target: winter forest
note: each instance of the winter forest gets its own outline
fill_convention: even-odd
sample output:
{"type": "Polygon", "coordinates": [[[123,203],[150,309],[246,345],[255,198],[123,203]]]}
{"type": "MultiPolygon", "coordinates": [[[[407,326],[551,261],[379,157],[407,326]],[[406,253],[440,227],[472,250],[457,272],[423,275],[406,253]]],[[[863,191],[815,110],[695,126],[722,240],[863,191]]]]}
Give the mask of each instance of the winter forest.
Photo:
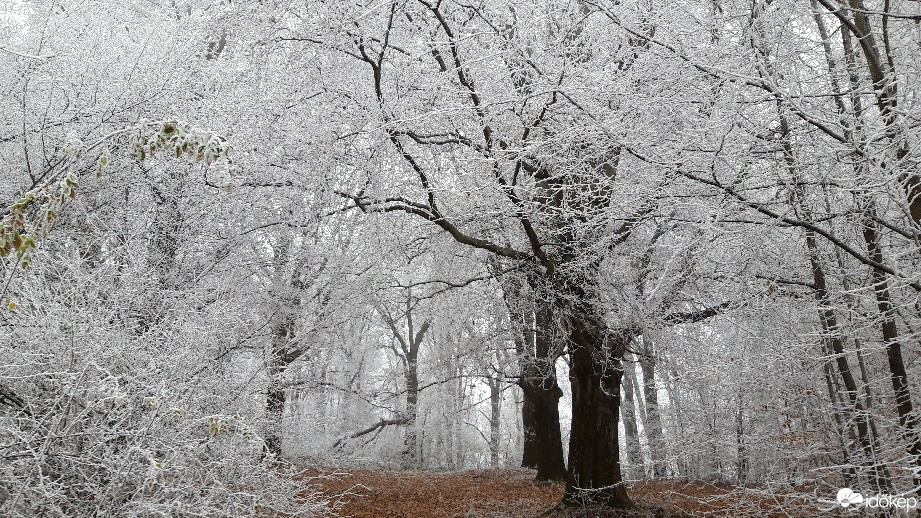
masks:
{"type": "Polygon", "coordinates": [[[13,517],[168,516],[489,516],[903,516],[917,513],[921,471],[921,2],[911,0],[121,0],[0,0],[0,515],[13,517]]]}

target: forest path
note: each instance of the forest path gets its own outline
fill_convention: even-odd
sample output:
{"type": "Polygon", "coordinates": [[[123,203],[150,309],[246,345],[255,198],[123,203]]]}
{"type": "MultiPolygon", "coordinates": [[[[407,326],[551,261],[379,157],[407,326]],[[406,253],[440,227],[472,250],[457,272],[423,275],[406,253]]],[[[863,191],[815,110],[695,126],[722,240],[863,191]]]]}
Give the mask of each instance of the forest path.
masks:
{"type": "MultiPolygon", "coordinates": [[[[472,470],[458,472],[404,471],[381,471],[366,469],[323,469],[312,473],[321,477],[318,481],[328,494],[343,494],[344,505],[340,511],[341,515],[356,518],[504,518],[537,517],[554,508],[563,495],[563,484],[535,484],[533,471],[520,469],[472,470]]],[[[570,516],[590,517],[655,517],[659,518],[692,517],[727,517],[811,516],[801,507],[794,511],[792,505],[804,502],[790,502],[698,482],[693,483],[674,481],[647,481],[632,484],[628,491],[641,510],[635,513],[621,514],[578,513],[570,516]],[[780,507],[786,508],[788,514],[780,512],[780,507]]],[[[564,516],[554,513],[549,516],[564,516]]]]}

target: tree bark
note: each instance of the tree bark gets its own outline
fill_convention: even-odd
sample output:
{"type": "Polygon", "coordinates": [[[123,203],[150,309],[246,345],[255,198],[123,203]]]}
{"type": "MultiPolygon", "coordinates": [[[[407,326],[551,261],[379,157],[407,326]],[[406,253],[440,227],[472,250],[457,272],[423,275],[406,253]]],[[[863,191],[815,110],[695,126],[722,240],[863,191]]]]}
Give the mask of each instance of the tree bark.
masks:
{"type": "Polygon", "coordinates": [[[569,332],[571,352],[570,380],[572,388],[572,423],[570,441],[568,476],[562,503],[566,506],[577,507],[595,506],[624,509],[634,507],[622,483],[620,467],[618,422],[620,407],[620,387],[623,374],[621,360],[626,349],[626,341],[621,337],[607,336],[606,330],[597,323],[571,319],[569,332]]]}
{"type": "Polygon", "coordinates": [[[539,449],[537,441],[537,410],[536,399],[530,391],[522,390],[522,405],[521,409],[522,417],[522,456],[521,467],[525,468],[534,469],[538,468],[538,459],[539,449]]]}
{"type": "Polygon", "coordinates": [[[559,401],[563,394],[558,385],[555,366],[558,355],[552,344],[552,312],[548,303],[539,300],[535,318],[535,331],[534,338],[537,363],[535,364],[537,376],[530,378],[526,384],[535,399],[536,409],[535,417],[538,453],[536,481],[566,481],[566,473],[560,428],[559,401]]]}

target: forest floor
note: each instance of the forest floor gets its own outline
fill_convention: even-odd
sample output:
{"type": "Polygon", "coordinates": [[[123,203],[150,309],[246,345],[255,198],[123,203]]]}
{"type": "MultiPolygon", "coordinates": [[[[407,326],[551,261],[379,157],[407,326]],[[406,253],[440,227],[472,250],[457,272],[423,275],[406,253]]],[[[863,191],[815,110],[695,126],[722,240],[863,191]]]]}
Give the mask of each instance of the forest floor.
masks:
{"type": "Polygon", "coordinates": [[[533,482],[534,472],[527,470],[488,470],[453,472],[427,472],[381,471],[365,469],[311,470],[315,479],[329,495],[341,495],[339,514],[355,518],[512,518],[524,517],[637,518],[719,517],[734,518],[815,516],[819,512],[815,505],[800,498],[770,495],[756,489],[742,489],[697,482],[667,480],[637,482],[628,485],[628,492],[638,507],[638,511],[627,513],[602,513],[594,511],[567,514],[554,509],[564,493],[562,484],[541,484],[533,482]]]}

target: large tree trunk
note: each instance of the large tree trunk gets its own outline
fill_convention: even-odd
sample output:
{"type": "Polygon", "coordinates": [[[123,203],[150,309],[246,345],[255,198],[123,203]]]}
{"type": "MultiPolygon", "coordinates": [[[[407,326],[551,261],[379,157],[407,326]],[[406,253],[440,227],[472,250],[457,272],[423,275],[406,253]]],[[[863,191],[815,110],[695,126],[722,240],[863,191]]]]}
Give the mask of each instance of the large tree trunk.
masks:
{"type": "Polygon", "coordinates": [[[279,305],[271,330],[271,348],[267,362],[266,412],[265,445],[265,452],[279,459],[282,455],[283,433],[283,417],[286,400],[284,381],[285,371],[292,361],[295,318],[295,308],[299,303],[299,297],[292,294],[296,280],[287,278],[287,264],[290,260],[292,243],[290,237],[285,237],[274,249],[274,269],[275,279],[274,294],[279,305]]]}
{"type": "Polygon", "coordinates": [[[625,509],[634,507],[622,484],[619,453],[618,424],[620,405],[620,387],[622,375],[621,360],[626,348],[626,341],[621,338],[605,335],[605,331],[596,324],[583,321],[573,321],[570,326],[571,356],[570,380],[572,388],[572,422],[570,440],[568,476],[562,505],[577,507],[595,506],[625,509]]]}
{"type": "Polygon", "coordinates": [[[305,287],[304,281],[305,257],[296,258],[292,250],[293,240],[289,235],[276,245],[274,252],[274,279],[273,295],[278,305],[271,329],[271,349],[267,362],[266,413],[267,425],[265,430],[266,452],[272,454],[277,458],[282,455],[283,433],[283,416],[286,403],[286,374],[290,366],[307,352],[306,346],[298,343],[295,334],[295,328],[302,303],[301,298],[302,291],[305,287]]]}

